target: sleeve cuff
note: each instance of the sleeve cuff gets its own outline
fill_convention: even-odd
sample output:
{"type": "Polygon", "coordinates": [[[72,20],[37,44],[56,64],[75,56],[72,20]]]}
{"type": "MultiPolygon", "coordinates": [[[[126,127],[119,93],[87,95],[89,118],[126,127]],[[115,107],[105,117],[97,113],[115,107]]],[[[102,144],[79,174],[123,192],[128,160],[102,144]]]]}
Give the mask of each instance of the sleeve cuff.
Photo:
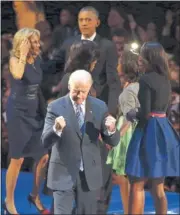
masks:
{"type": "Polygon", "coordinates": [[[105,130],[104,134],[108,136],[109,136],[113,135],[116,131],[116,129],[112,132],[111,132],[107,130],[105,130]]]}

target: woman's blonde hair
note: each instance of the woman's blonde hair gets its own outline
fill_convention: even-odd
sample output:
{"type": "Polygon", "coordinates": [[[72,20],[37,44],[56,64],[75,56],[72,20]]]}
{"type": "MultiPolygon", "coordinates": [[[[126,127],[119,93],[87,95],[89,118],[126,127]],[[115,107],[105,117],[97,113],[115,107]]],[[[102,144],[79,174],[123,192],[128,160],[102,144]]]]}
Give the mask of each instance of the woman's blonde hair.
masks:
{"type": "Polygon", "coordinates": [[[39,38],[40,36],[40,32],[38,30],[31,28],[24,28],[22,29],[21,29],[17,32],[16,33],[14,36],[13,41],[13,47],[11,51],[11,56],[14,56],[18,58],[20,57],[20,46],[22,42],[24,39],[28,39],[28,41],[30,37],[34,35],[38,36],[39,38]]]}

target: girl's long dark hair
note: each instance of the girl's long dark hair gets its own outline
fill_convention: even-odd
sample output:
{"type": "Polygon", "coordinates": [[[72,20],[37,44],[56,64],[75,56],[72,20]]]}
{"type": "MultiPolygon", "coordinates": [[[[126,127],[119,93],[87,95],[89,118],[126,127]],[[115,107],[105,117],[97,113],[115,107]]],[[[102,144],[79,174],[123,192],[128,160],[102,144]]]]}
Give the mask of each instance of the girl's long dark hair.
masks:
{"type": "Polygon", "coordinates": [[[140,55],[143,59],[145,63],[146,69],[147,71],[151,71],[156,72],[169,78],[169,73],[168,60],[166,52],[165,52],[163,47],[160,43],[156,42],[147,42],[143,44],[140,51],[140,55]]]}
{"type": "Polygon", "coordinates": [[[90,69],[91,63],[98,60],[100,54],[98,46],[95,42],[86,40],[82,40],[80,41],[75,43],[71,46],[70,50],[69,57],[65,66],[65,73],[71,73],[78,69],[82,69],[90,72],[90,69]]]}
{"type": "Polygon", "coordinates": [[[138,55],[129,50],[125,50],[123,54],[122,66],[122,70],[126,80],[127,81],[131,83],[137,82],[138,80],[138,55]]]}

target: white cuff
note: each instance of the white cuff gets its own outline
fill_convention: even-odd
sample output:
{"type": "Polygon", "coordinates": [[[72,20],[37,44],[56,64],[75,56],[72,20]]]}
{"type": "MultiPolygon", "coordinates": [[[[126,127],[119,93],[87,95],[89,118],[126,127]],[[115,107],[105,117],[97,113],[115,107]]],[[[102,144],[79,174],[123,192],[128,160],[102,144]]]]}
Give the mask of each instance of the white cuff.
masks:
{"type": "Polygon", "coordinates": [[[53,127],[54,132],[60,137],[62,133],[62,131],[57,131],[55,127],[55,124],[53,127]]]}
{"type": "Polygon", "coordinates": [[[116,131],[116,129],[112,132],[111,132],[107,130],[105,130],[104,134],[108,136],[109,136],[113,135],[116,131]]]}

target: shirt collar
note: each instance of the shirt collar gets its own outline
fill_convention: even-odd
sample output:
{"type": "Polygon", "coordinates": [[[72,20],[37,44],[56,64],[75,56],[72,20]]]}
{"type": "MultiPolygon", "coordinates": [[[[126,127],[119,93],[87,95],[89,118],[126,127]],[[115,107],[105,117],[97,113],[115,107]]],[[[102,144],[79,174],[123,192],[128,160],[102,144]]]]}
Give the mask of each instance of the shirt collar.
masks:
{"type": "MultiPolygon", "coordinates": [[[[77,104],[74,102],[70,95],[69,96],[71,101],[73,105],[73,107],[76,107],[77,104]]],[[[87,101],[83,101],[83,103],[79,105],[84,106],[85,106],[86,102],[87,101]]]]}
{"type": "Polygon", "coordinates": [[[82,34],[81,36],[81,40],[86,40],[93,41],[94,40],[96,36],[96,32],[89,38],[85,38],[82,34]]]}

